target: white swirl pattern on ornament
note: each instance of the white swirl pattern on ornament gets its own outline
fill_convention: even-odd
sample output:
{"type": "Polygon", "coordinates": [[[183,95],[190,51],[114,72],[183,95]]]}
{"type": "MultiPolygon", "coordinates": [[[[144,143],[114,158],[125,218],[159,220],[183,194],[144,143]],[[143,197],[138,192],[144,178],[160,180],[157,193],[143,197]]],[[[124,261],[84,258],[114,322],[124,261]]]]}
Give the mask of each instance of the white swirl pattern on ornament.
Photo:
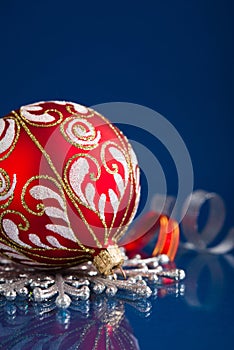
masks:
{"type": "MultiPolygon", "coordinates": [[[[92,183],[88,182],[83,192],[82,185],[85,180],[85,177],[90,174],[89,158],[80,157],[73,163],[70,169],[69,174],[69,181],[72,188],[75,193],[81,202],[87,206],[92,210],[95,211],[98,209],[101,219],[105,221],[105,216],[106,194],[102,193],[98,201],[98,208],[96,207],[95,202],[95,197],[96,193],[94,185],[92,183]]],[[[108,190],[109,199],[113,209],[113,219],[116,217],[122,196],[124,195],[125,188],[129,173],[128,169],[128,165],[123,153],[114,147],[110,147],[110,152],[112,156],[115,160],[123,165],[125,179],[118,173],[112,173],[116,184],[120,194],[119,197],[114,190],[110,188],[108,190]]]]}
{"type": "Polygon", "coordinates": [[[76,117],[71,117],[64,120],[64,121],[61,125],[60,129],[63,136],[69,143],[79,148],[84,149],[92,149],[98,146],[98,144],[101,138],[101,134],[99,130],[97,132],[95,129],[93,125],[89,122],[86,119],[75,116],[76,117]]]}
{"type": "Polygon", "coordinates": [[[119,191],[121,195],[121,198],[124,194],[125,187],[124,182],[120,174],[116,173],[115,175],[114,173],[114,178],[119,191]]]}
{"type": "Polygon", "coordinates": [[[105,219],[105,208],[106,200],[106,196],[103,192],[103,194],[101,194],[98,205],[99,210],[100,214],[100,216],[104,221],[105,219]]]}
{"type": "Polygon", "coordinates": [[[101,137],[100,131],[97,131],[97,135],[95,139],[93,140],[89,140],[89,138],[92,138],[93,136],[92,126],[87,120],[79,118],[76,118],[69,122],[66,130],[67,134],[74,143],[78,143],[80,145],[86,145],[91,144],[89,145],[97,144],[101,137]],[[88,129],[89,127],[88,132],[87,130],[86,132],[82,126],[83,123],[88,129]],[[88,138],[88,139],[87,141],[81,139],[86,139],[84,138],[88,138]],[[81,124],[82,125],[77,125],[77,124],[81,124]]]}
{"type": "MultiPolygon", "coordinates": [[[[87,108],[74,103],[55,101],[41,102],[21,107],[20,113],[13,111],[13,115],[0,120],[0,159],[5,160],[14,149],[18,139],[25,132],[42,153],[55,177],[48,176],[47,171],[37,173],[27,179],[23,188],[18,175],[22,175],[20,170],[17,176],[11,172],[9,176],[5,169],[0,169],[0,208],[5,209],[13,202],[13,206],[2,212],[0,218],[2,250],[11,257],[23,262],[29,260],[27,264],[33,264],[31,259],[24,257],[30,250],[36,261],[39,255],[43,257],[43,251],[51,249],[67,249],[67,247],[75,247],[74,242],[84,250],[85,246],[79,239],[79,233],[75,225],[71,228],[73,216],[66,206],[67,196],[74,205],[95,242],[95,247],[101,248],[103,243],[107,243],[115,224],[122,233],[122,226],[129,222],[129,208],[132,209],[133,203],[136,199],[134,192],[138,194],[139,172],[136,157],[130,146],[119,131],[110,123],[87,108]],[[31,128],[31,126],[48,128],[60,124],[55,135],[64,137],[60,144],[65,145],[66,141],[73,145],[69,154],[65,166],[62,170],[63,178],[57,170],[57,163],[53,163],[54,159],[36,136],[42,133],[40,129],[31,128]],[[93,211],[102,222],[104,240],[96,234],[80,208],[79,203],[93,211]],[[17,211],[20,205],[25,209],[26,213],[17,211]],[[76,154],[76,149],[82,149],[86,152],[76,154]],[[7,247],[7,240],[11,248],[12,245],[17,250],[7,247]],[[14,190],[18,189],[17,196],[14,196],[14,190]],[[40,248],[40,254],[35,252],[40,248]],[[13,218],[15,214],[19,218],[13,218]],[[36,225],[37,219],[40,225],[36,225]],[[65,241],[70,239],[70,243],[65,241]]],[[[84,213],[90,213],[85,208],[84,213]]],[[[45,264],[38,261],[39,265],[45,264]]]]}
{"type": "Polygon", "coordinates": [[[0,119],[0,154],[1,154],[7,151],[12,145],[15,138],[15,121],[12,119],[0,119]],[[6,131],[4,136],[2,138],[2,136],[4,133],[6,126],[6,120],[9,124],[6,131]]]}
{"type": "MultiPolygon", "coordinates": [[[[47,224],[46,226],[47,230],[49,230],[57,234],[74,242],[77,242],[77,239],[73,231],[70,226],[68,217],[66,211],[66,210],[62,197],[51,189],[41,185],[36,185],[38,186],[35,186],[30,189],[30,193],[32,197],[38,200],[43,200],[43,204],[46,199],[52,199],[50,198],[56,199],[62,209],[54,207],[49,206],[44,208],[46,214],[50,217],[63,219],[66,222],[67,226],[60,225],[56,224],[47,224]]],[[[36,242],[41,243],[39,242],[34,239],[33,243],[36,244],[36,242]]],[[[49,240],[52,241],[48,243],[55,242],[51,240],[49,240]]],[[[57,245],[57,240],[56,242],[56,247],[57,245]]],[[[42,245],[38,246],[42,247],[42,245]]],[[[44,245],[43,248],[45,248],[44,245]]]]}
{"type": "Polygon", "coordinates": [[[34,114],[33,112],[43,111],[42,110],[44,109],[40,106],[37,105],[39,104],[31,104],[33,105],[29,105],[21,107],[21,112],[24,117],[28,120],[32,122],[50,123],[51,122],[55,121],[55,117],[54,117],[48,113],[44,113],[39,115],[34,114]]]}
{"type": "Polygon", "coordinates": [[[111,189],[109,189],[108,192],[110,200],[114,213],[114,217],[115,217],[118,210],[120,200],[119,202],[119,200],[115,192],[111,189]]]}
{"type": "MultiPolygon", "coordinates": [[[[14,192],[16,185],[17,181],[16,174],[13,174],[13,179],[11,187],[7,192],[8,193],[2,194],[6,191],[7,187],[6,179],[5,178],[1,173],[0,171],[0,185],[1,183],[0,190],[0,201],[4,201],[12,196],[14,192]]],[[[1,171],[1,168],[0,170],[1,171]]]]}
{"type": "Polygon", "coordinates": [[[94,199],[95,195],[95,188],[93,184],[89,183],[88,183],[85,189],[85,194],[89,205],[94,211],[95,209],[94,199]]]}
{"type": "Polygon", "coordinates": [[[50,245],[53,247],[60,249],[65,249],[67,248],[62,245],[61,244],[54,236],[47,236],[46,238],[50,245]]]}
{"type": "Polygon", "coordinates": [[[47,187],[40,185],[36,186],[34,186],[30,189],[30,193],[32,197],[38,200],[44,200],[50,198],[57,200],[57,201],[63,210],[65,209],[64,201],[63,200],[61,196],[51,189],[47,187]]]}
{"type": "Polygon", "coordinates": [[[52,218],[57,218],[61,219],[67,223],[69,222],[69,221],[68,217],[66,213],[60,209],[55,207],[46,207],[45,210],[46,215],[52,218]]]}
{"type": "Polygon", "coordinates": [[[87,108],[84,106],[73,102],[61,101],[54,101],[52,102],[60,105],[64,105],[66,106],[67,104],[71,104],[73,107],[75,111],[76,112],[82,114],[87,114],[89,112],[87,108]]]}
{"type": "Polygon", "coordinates": [[[114,159],[123,165],[125,174],[125,185],[128,178],[129,173],[128,169],[128,165],[124,155],[120,150],[115,147],[111,146],[113,147],[109,147],[109,149],[108,149],[114,159]]]}
{"type": "MultiPolygon", "coordinates": [[[[67,226],[52,224],[47,224],[46,229],[74,242],[77,242],[76,236],[75,236],[73,231],[70,227],[69,221],[64,204],[63,200],[59,194],[44,186],[38,185],[30,188],[30,193],[33,198],[38,200],[55,199],[59,204],[62,209],[54,207],[49,206],[44,208],[45,214],[52,218],[58,218],[63,220],[66,222],[67,226]]],[[[19,237],[19,229],[13,221],[9,219],[2,219],[2,227],[5,233],[12,241],[16,243],[20,246],[26,248],[32,248],[31,246],[22,241],[19,237]]],[[[55,248],[66,249],[66,247],[62,246],[56,238],[52,236],[48,236],[47,240],[50,246],[45,244],[41,242],[40,237],[34,233],[30,233],[28,236],[29,240],[33,243],[34,246],[42,248],[47,249],[55,248]]]]}
{"type": "Polygon", "coordinates": [[[27,244],[19,238],[19,230],[17,226],[12,220],[8,219],[3,219],[2,222],[2,226],[5,233],[12,241],[18,244],[23,247],[27,248],[31,248],[30,245],[27,244]]]}
{"type": "Polygon", "coordinates": [[[51,249],[51,247],[49,247],[49,246],[42,243],[38,235],[31,233],[30,235],[29,233],[29,238],[32,243],[37,246],[43,248],[47,249],[51,249]]]}
{"type": "MultiPolygon", "coordinates": [[[[87,159],[80,157],[82,158],[77,159],[72,165],[69,174],[69,180],[72,188],[78,197],[83,203],[87,205],[88,203],[83,193],[81,188],[81,184],[82,184],[86,175],[89,174],[89,164],[87,160],[87,159]]],[[[92,198],[88,199],[91,200],[91,199],[92,198]]]]}
{"type": "Polygon", "coordinates": [[[61,225],[47,224],[46,226],[47,230],[49,230],[55,233],[56,233],[62,237],[70,240],[74,242],[77,242],[77,240],[72,229],[69,227],[68,227],[61,225]]]}

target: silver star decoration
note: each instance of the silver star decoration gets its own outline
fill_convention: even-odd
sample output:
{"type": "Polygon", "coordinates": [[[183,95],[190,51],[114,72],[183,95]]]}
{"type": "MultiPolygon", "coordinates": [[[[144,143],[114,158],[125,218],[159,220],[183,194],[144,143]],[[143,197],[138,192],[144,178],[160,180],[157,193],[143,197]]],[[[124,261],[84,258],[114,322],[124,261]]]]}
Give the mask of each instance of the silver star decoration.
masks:
{"type": "Polygon", "coordinates": [[[66,309],[70,307],[79,309],[79,311],[85,312],[85,301],[94,300],[96,296],[101,295],[106,298],[118,298],[136,306],[141,309],[142,301],[157,295],[157,292],[162,286],[167,289],[168,293],[183,293],[184,286],[180,283],[185,277],[185,271],[170,266],[169,258],[165,255],[143,259],[139,254],[130,260],[123,252],[124,258],[123,270],[116,271],[113,275],[106,277],[100,275],[96,268],[89,262],[64,270],[47,272],[43,271],[39,271],[12,262],[2,258],[0,260],[0,298],[7,301],[26,300],[41,308],[45,311],[56,308],[62,309],[66,309]],[[84,310],[81,309],[83,304],[84,310]]]}

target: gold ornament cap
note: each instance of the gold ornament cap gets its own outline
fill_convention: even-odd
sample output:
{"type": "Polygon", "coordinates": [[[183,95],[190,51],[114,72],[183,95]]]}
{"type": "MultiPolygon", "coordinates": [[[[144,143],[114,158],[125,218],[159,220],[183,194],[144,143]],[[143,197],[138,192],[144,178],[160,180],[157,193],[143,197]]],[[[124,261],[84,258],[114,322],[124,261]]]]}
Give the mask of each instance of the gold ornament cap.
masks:
{"type": "Polygon", "coordinates": [[[106,276],[113,274],[114,270],[120,268],[121,268],[122,265],[124,261],[123,255],[117,245],[111,245],[106,248],[101,250],[100,253],[95,256],[93,260],[93,263],[100,273],[106,276]]]}

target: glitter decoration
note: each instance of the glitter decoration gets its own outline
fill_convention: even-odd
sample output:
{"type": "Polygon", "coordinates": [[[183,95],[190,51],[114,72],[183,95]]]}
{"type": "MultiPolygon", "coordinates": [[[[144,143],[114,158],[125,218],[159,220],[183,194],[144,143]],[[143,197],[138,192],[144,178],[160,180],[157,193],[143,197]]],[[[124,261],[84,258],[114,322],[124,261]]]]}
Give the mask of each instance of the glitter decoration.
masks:
{"type": "Polygon", "coordinates": [[[143,259],[139,255],[130,260],[123,254],[124,258],[123,269],[123,274],[127,277],[124,279],[121,271],[116,270],[116,274],[106,277],[100,274],[95,266],[90,262],[84,263],[72,268],[66,269],[56,273],[36,271],[32,268],[23,266],[7,260],[0,260],[0,294],[2,298],[8,301],[15,301],[19,299],[23,299],[43,306],[49,303],[60,309],[67,309],[74,304],[90,300],[99,295],[109,298],[115,297],[126,301],[137,302],[148,299],[157,293],[160,288],[173,288],[179,284],[185,277],[185,271],[172,267],[167,256],[165,255],[143,259]]]}
{"type": "Polygon", "coordinates": [[[31,104],[13,111],[0,120],[0,253],[18,263],[37,268],[58,268],[74,266],[85,261],[92,261],[102,274],[108,275],[123,263],[118,246],[118,242],[127,230],[134,217],[138,206],[140,193],[139,170],[136,156],[127,139],[119,129],[98,112],[76,103],[60,101],[50,101],[31,104]]]}

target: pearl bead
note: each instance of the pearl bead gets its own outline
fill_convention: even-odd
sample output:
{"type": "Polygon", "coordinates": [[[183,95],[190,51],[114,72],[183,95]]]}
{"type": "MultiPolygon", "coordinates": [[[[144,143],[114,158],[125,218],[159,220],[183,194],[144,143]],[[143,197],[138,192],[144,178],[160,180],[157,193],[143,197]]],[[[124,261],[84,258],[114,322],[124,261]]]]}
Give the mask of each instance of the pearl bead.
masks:
{"type": "Polygon", "coordinates": [[[57,307],[62,309],[66,309],[70,306],[71,302],[71,298],[68,295],[64,294],[65,295],[60,295],[57,297],[55,302],[57,307]]]}

